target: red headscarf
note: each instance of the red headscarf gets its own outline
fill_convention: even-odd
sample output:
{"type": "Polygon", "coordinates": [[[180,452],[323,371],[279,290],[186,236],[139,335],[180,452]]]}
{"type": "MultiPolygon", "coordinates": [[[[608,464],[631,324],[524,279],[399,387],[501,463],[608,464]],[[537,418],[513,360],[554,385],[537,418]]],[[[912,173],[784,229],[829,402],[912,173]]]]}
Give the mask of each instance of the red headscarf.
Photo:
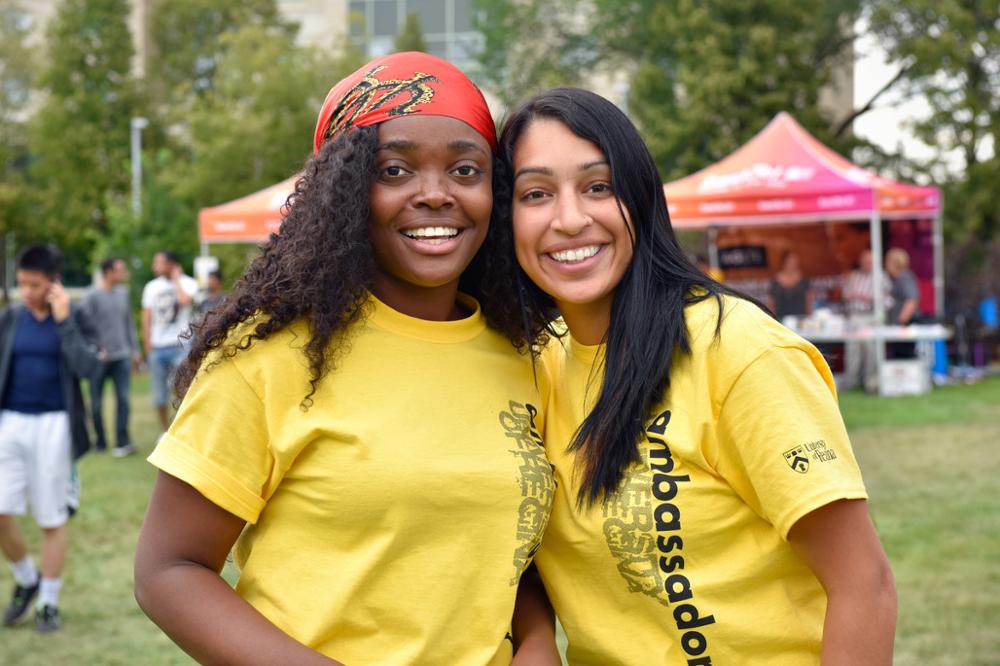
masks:
{"type": "Polygon", "coordinates": [[[493,149],[497,148],[496,129],[483,95],[467,76],[452,64],[435,56],[418,52],[401,52],[375,59],[336,84],[329,92],[320,111],[314,136],[314,149],[317,154],[325,142],[354,127],[368,126],[410,114],[445,116],[463,121],[484,137],[493,149]]]}

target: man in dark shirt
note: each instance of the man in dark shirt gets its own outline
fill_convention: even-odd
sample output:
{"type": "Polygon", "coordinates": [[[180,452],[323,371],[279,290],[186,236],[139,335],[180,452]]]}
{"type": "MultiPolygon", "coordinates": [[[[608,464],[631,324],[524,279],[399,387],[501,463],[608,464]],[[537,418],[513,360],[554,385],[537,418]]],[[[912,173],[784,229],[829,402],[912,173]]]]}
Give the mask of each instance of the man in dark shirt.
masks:
{"type": "Polygon", "coordinates": [[[13,599],[4,612],[3,624],[14,625],[27,615],[31,601],[37,596],[35,626],[41,632],[55,631],[60,625],[58,605],[62,569],[66,554],[66,522],[76,503],[73,461],[89,448],[79,376],[89,376],[97,362],[96,350],[84,339],[76,313],[71,310],[68,294],[59,282],[63,257],[53,245],[38,245],[25,248],[17,258],[16,279],[23,302],[0,313],[0,547],[12,570],[16,583],[13,599]],[[42,531],[41,571],[37,570],[13,516],[24,514],[28,505],[42,531]]]}
{"type": "MultiPolygon", "coordinates": [[[[909,254],[901,248],[892,248],[887,253],[885,259],[885,268],[891,282],[889,305],[886,315],[886,324],[893,326],[907,326],[913,323],[913,318],[919,315],[919,286],[915,275],[909,268],[909,254]]],[[[887,357],[893,359],[908,359],[916,356],[915,342],[895,342],[887,344],[886,349],[887,357]]]]}
{"type": "Polygon", "coordinates": [[[885,267],[891,281],[891,298],[887,315],[887,324],[904,326],[912,323],[913,317],[919,314],[919,288],[917,280],[914,274],[909,268],[909,254],[901,248],[892,248],[887,252],[885,260],[885,267]]]}

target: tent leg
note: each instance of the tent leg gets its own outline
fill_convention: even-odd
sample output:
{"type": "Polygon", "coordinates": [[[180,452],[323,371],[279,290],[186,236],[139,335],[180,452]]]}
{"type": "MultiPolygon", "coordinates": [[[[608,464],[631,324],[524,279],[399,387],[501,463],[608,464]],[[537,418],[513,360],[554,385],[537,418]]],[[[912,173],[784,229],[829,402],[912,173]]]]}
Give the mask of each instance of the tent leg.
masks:
{"type": "Polygon", "coordinates": [[[207,242],[202,241],[200,245],[200,256],[209,256],[208,246],[207,242]]]}
{"type": "Polygon", "coordinates": [[[935,309],[935,313],[938,318],[943,321],[945,315],[944,300],[944,260],[943,237],[942,212],[939,211],[935,216],[933,222],[933,251],[934,255],[933,260],[934,274],[933,278],[935,309]]]}
{"type": "Polygon", "coordinates": [[[885,341],[881,331],[885,318],[885,294],[882,288],[883,280],[883,259],[881,219],[877,211],[872,213],[870,220],[870,238],[872,265],[873,310],[875,353],[875,373],[878,383],[880,394],[882,390],[882,369],[885,359],[885,341]]]}
{"type": "Polygon", "coordinates": [[[708,250],[709,258],[709,266],[713,269],[719,269],[719,263],[717,241],[718,229],[711,225],[707,230],[708,250]]]}

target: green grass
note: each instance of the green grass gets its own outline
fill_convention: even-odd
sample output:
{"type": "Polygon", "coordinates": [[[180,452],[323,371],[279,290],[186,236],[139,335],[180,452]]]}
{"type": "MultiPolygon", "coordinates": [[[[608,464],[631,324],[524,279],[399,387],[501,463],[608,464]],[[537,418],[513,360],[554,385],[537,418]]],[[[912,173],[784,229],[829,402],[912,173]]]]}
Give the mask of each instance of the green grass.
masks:
{"type": "MultiPolygon", "coordinates": [[[[873,515],[894,568],[901,600],[895,663],[902,665],[982,666],[1000,663],[1000,516],[1000,377],[976,385],[944,387],[922,397],[880,398],[852,392],[842,395],[842,407],[870,493],[873,515]]],[[[144,377],[135,382],[132,427],[141,455],[120,459],[90,454],[79,463],[84,495],[82,512],[70,523],[71,546],[62,598],[64,630],[52,636],[38,636],[29,625],[0,630],[0,665],[17,666],[78,664],[88,666],[189,664],[193,663],[144,617],[132,598],[131,564],[137,535],[154,476],[154,470],[145,460],[158,433],[144,377]]],[[[9,570],[0,568],[0,592],[5,603],[12,583],[9,570]]],[[[38,532],[30,520],[20,521],[35,554],[38,532]]],[[[112,403],[109,389],[105,406],[112,403]]]]}

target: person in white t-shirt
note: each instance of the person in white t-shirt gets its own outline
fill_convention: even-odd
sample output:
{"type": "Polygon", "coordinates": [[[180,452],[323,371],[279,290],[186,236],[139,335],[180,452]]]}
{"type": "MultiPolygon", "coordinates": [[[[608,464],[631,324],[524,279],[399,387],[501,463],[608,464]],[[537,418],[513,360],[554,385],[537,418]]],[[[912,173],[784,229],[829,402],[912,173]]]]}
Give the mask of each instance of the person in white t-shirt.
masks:
{"type": "Polygon", "coordinates": [[[192,316],[194,296],[197,292],[197,281],[185,274],[176,255],[169,251],[160,251],[153,256],[152,269],[156,277],[145,285],[142,296],[142,323],[143,341],[150,370],[153,402],[157,410],[162,430],[166,430],[169,424],[167,410],[170,381],[174,370],[184,357],[185,351],[181,336],[188,331],[192,316]]]}

